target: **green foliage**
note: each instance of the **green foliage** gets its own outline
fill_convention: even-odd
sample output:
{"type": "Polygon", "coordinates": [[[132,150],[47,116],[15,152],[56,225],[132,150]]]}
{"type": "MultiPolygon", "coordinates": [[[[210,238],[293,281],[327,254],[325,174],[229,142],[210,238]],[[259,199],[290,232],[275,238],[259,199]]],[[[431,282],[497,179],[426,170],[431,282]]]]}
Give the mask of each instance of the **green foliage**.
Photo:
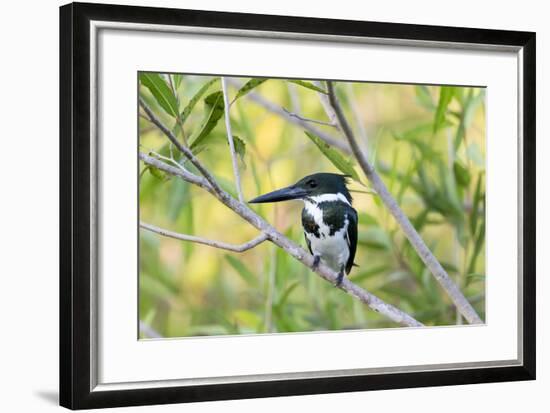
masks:
{"type": "Polygon", "coordinates": [[[438,104],[435,112],[435,116],[433,124],[433,130],[435,134],[444,126],[446,118],[447,109],[455,92],[455,88],[446,86],[440,87],[440,92],[438,104]]]}
{"type": "Polygon", "coordinates": [[[189,101],[189,102],[186,106],[181,114],[182,121],[185,122],[199,101],[202,97],[210,88],[212,86],[219,81],[219,78],[215,78],[205,83],[189,101]]]}
{"type": "Polygon", "coordinates": [[[318,87],[312,83],[308,81],[301,80],[289,79],[288,82],[292,83],[305,88],[308,89],[325,94],[329,93],[325,90],[318,87]]]}
{"type": "Polygon", "coordinates": [[[238,91],[234,98],[232,103],[234,102],[241,97],[244,96],[252,90],[263,83],[269,79],[263,78],[252,78],[243,85],[238,91]]]}
{"type": "MultiPolygon", "coordinates": [[[[351,124],[363,121],[369,138],[367,154],[410,221],[483,318],[485,306],[485,134],[484,89],[477,88],[395,85],[354,83],[354,101],[338,88],[345,115],[353,119],[352,102],[361,116],[351,124]]],[[[268,241],[244,253],[234,253],[194,243],[179,241],[141,230],[139,258],[139,318],[166,337],[287,332],[396,327],[393,323],[315,275],[310,270],[268,241]]],[[[353,203],[359,214],[358,249],[350,280],[429,325],[451,325],[457,322],[457,312],[377,196],[366,195],[354,161],[316,136],[288,123],[245,98],[253,90],[280,107],[291,107],[288,82],[301,86],[294,89],[303,117],[322,120],[326,116],[317,94],[327,92],[308,81],[251,78],[239,89],[229,89],[234,98],[230,110],[234,146],[240,161],[243,189],[246,199],[291,183],[310,173],[335,170],[352,177],[353,203]]],[[[218,78],[172,74],[170,85],[163,74],[140,75],[140,95],[209,168],[223,189],[236,198],[235,187],[224,121],[224,102],[218,78]],[[183,111],[173,112],[178,102],[183,111]]],[[[256,237],[256,230],[202,190],[148,166],[140,164],[140,219],[174,231],[239,244],[256,237]]],[[[291,202],[258,206],[260,215],[293,241],[304,246],[299,204],[291,202]]],[[[140,121],[140,150],[156,152],[199,174],[147,121],[140,121]]],[[[321,126],[326,132],[340,139],[337,129],[321,126]]]]}
{"type": "Polygon", "coordinates": [[[353,179],[358,182],[360,182],[360,179],[356,171],[355,171],[353,162],[348,158],[344,157],[338,150],[332,147],[322,140],[317,136],[310,132],[304,132],[333,165],[346,175],[350,176],[353,179]]]}
{"type": "Polygon", "coordinates": [[[159,74],[143,72],[140,75],[140,82],[146,87],[147,87],[156,100],[156,101],[164,110],[167,114],[173,117],[178,117],[179,112],[177,99],[168,85],[165,81],[159,74]]]}
{"type": "Polygon", "coordinates": [[[206,144],[206,140],[224,113],[223,91],[218,91],[209,95],[204,99],[205,111],[205,115],[199,127],[190,138],[190,149],[194,151],[197,150],[206,144]]]}

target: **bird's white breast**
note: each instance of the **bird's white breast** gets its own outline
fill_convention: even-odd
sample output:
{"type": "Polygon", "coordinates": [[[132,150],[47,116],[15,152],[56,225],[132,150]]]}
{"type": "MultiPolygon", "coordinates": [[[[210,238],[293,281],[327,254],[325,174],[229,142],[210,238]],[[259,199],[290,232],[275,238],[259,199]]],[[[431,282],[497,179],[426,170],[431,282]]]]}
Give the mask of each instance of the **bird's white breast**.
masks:
{"type": "Polygon", "coordinates": [[[323,219],[323,212],[316,203],[331,200],[341,200],[339,197],[335,198],[338,194],[326,194],[318,197],[332,198],[321,200],[313,199],[313,202],[305,200],[305,209],[313,218],[319,229],[319,237],[306,232],[306,236],[310,243],[311,249],[314,255],[319,255],[324,263],[336,271],[340,271],[347,262],[350,253],[349,242],[347,236],[347,230],[349,225],[349,221],[346,216],[343,227],[330,236],[330,229],[325,223],[323,219]]]}

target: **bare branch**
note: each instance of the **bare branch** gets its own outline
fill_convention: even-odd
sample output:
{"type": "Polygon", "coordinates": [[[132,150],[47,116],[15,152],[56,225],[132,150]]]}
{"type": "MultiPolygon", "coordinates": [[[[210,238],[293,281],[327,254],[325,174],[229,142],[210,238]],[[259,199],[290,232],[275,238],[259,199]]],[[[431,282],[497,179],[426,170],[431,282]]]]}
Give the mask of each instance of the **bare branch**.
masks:
{"type": "MultiPolygon", "coordinates": [[[[147,164],[151,165],[167,173],[181,178],[206,190],[214,196],[221,202],[253,226],[267,235],[269,240],[282,249],[330,283],[335,284],[338,277],[338,274],[322,263],[313,269],[313,256],[307,252],[301,247],[280,233],[248,207],[247,205],[240,202],[222,190],[223,194],[213,189],[205,179],[171,166],[159,160],[144,154],[140,154],[140,159],[147,164]]],[[[345,278],[339,288],[361,301],[377,312],[402,325],[414,327],[424,326],[413,317],[358,286],[345,278]]]]}
{"type": "Polygon", "coordinates": [[[375,190],[395,219],[422,260],[436,279],[447,293],[455,305],[470,324],[478,324],[483,322],[474,309],[426,245],[405,214],[404,214],[378,174],[368,161],[366,157],[361,150],[354,136],[336,96],[333,83],[327,81],[330,102],[336,114],[342,130],[346,137],[359,164],[375,190]]]}
{"type": "Polygon", "coordinates": [[[262,243],[268,239],[268,235],[264,233],[248,242],[241,244],[232,244],[214,240],[211,240],[203,238],[175,232],[149,224],[144,222],[140,222],[140,227],[163,236],[185,241],[197,243],[220,249],[241,253],[253,248],[262,243]]]}
{"type": "Polygon", "coordinates": [[[239,200],[240,202],[244,202],[244,198],[242,192],[240,175],[239,171],[238,162],[235,151],[235,146],[231,127],[230,112],[230,106],[227,89],[226,78],[221,76],[222,89],[224,101],[225,123],[227,134],[228,142],[230,150],[232,161],[233,170],[235,178],[235,183],[239,200]]]}
{"type": "MultiPolygon", "coordinates": [[[[334,110],[330,104],[330,102],[327,94],[319,92],[317,92],[318,95],[322,106],[326,114],[332,123],[335,124],[337,129],[341,129],[337,119],[336,114],[334,110]]],[[[314,83],[317,87],[322,88],[324,87],[320,81],[315,81],[314,83]]]]}

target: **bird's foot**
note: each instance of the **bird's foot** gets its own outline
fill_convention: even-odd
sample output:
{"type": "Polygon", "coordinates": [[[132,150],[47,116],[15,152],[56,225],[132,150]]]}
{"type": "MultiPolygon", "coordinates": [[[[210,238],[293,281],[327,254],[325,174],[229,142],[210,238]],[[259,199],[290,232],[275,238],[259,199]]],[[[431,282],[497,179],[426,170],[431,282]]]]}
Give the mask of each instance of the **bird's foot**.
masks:
{"type": "Polygon", "coordinates": [[[320,263],[321,258],[320,255],[314,255],[314,261],[313,259],[312,269],[315,270],[317,269],[320,263]]]}
{"type": "Polygon", "coordinates": [[[338,287],[340,287],[343,281],[344,276],[344,272],[342,271],[340,271],[337,277],[335,286],[338,287]]]}

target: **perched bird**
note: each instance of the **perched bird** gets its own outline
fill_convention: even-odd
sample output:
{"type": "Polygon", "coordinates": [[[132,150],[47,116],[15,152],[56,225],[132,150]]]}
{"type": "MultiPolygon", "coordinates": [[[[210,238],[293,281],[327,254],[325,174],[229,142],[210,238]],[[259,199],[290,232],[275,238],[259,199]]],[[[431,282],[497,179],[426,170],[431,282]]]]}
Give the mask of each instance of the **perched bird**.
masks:
{"type": "Polygon", "coordinates": [[[308,248],[314,257],[314,268],[321,261],[338,273],[337,286],[342,283],[344,272],[348,275],[354,263],[357,243],[357,232],[358,218],[356,210],[352,206],[352,198],[346,186],[347,180],[345,175],[329,173],[318,173],[304,177],[293,185],[260,196],[248,202],[253,203],[265,203],[299,199],[305,203],[302,212],[302,224],[308,248]]]}

